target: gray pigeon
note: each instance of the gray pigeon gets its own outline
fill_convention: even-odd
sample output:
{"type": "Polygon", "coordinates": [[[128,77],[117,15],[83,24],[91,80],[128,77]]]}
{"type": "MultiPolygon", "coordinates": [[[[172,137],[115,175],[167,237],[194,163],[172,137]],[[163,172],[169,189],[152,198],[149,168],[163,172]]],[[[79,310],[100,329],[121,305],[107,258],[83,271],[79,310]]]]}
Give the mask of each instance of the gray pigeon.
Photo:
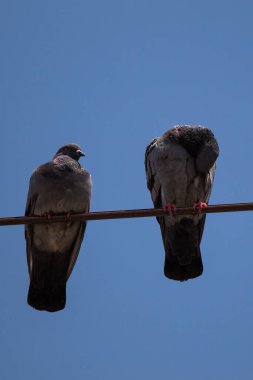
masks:
{"type": "Polygon", "coordinates": [[[215,172],[215,162],[219,153],[218,144],[212,132],[207,128],[200,126],[176,126],[165,133],[160,137],[153,139],[147,147],[145,155],[145,166],[148,186],[155,208],[163,207],[169,211],[167,216],[158,217],[165,251],[165,259],[164,272],[166,277],[179,281],[183,281],[200,276],[203,270],[200,248],[200,244],[203,232],[205,220],[205,215],[201,214],[201,208],[205,207],[209,199],[215,172]],[[192,207],[198,207],[199,212],[194,215],[185,215],[181,216],[173,215],[174,207],[192,207]]]}
{"type": "MultiPolygon", "coordinates": [[[[68,222],[64,223],[56,223],[25,225],[25,232],[28,268],[30,277],[30,284],[27,303],[36,309],[52,312],[64,309],[66,301],[66,283],[76,262],[83,238],[86,226],[86,222],[68,222]]],[[[30,216],[38,216],[47,215],[49,219],[52,214],[84,213],[89,211],[91,194],[91,176],[78,162],[79,158],[85,155],[77,144],[69,144],[60,148],[52,160],[35,169],[30,179],[25,215],[30,216]]]]}

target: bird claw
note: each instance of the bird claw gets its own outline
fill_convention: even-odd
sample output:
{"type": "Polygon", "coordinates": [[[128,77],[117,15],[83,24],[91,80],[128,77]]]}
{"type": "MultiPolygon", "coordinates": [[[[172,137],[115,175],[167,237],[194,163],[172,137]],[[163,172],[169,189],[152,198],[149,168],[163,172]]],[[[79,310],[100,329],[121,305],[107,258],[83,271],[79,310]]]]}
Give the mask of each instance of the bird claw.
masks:
{"type": "Polygon", "coordinates": [[[70,211],[66,214],[66,217],[69,221],[71,214],[74,212],[70,211]]]}
{"type": "Polygon", "coordinates": [[[196,213],[197,210],[199,216],[200,215],[202,214],[202,209],[207,208],[207,204],[203,202],[196,202],[198,203],[194,203],[193,208],[193,209],[196,213]]]}
{"type": "Polygon", "coordinates": [[[168,203],[170,204],[166,204],[164,207],[164,210],[168,213],[171,218],[172,218],[172,215],[173,217],[176,211],[176,205],[171,203],[168,203]]]}
{"type": "Polygon", "coordinates": [[[67,227],[68,227],[72,224],[72,220],[71,222],[70,217],[73,213],[73,211],[70,211],[66,213],[66,218],[68,222],[67,223],[67,227]]]}
{"type": "Polygon", "coordinates": [[[51,220],[53,215],[55,215],[50,211],[48,212],[46,212],[42,215],[46,217],[47,217],[48,220],[51,220]]]}

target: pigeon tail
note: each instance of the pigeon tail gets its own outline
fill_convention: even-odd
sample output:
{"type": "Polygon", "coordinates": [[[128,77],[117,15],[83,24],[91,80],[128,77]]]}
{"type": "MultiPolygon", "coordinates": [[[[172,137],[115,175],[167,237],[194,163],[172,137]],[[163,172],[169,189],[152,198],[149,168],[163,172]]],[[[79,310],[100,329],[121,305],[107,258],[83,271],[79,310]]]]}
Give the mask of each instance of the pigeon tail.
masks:
{"type": "Polygon", "coordinates": [[[192,257],[191,262],[190,264],[184,265],[180,265],[176,256],[166,256],[165,260],[164,269],[164,273],[166,277],[174,280],[181,281],[186,281],[186,280],[195,278],[199,276],[203,273],[203,266],[201,256],[199,257],[192,257]]]}
{"type": "Polygon", "coordinates": [[[50,312],[55,312],[64,309],[66,302],[66,283],[60,286],[58,286],[54,289],[44,288],[37,288],[33,283],[33,281],[31,281],[29,288],[27,301],[29,305],[38,310],[44,310],[50,312]]]}
{"type": "Polygon", "coordinates": [[[29,305],[38,310],[45,310],[51,312],[57,311],[63,309],[66,303],[66,294],[67,272],[69,261],[69,254],[44,252],[39,251],[34,246],[33,252],[33,256],[30,286],[29,288],[27,301],[29,305]]]}
{"type": "Polygon", "coordinates": [[[200,276],[203,271],[203,267],[199,245],[201,240],[199,223],[195,224],[192,219],[184,218],[179,222],[170,227],[165,244],[166,255],[164,269],[165,276],[174,280],[183,281],[200,276]]]}

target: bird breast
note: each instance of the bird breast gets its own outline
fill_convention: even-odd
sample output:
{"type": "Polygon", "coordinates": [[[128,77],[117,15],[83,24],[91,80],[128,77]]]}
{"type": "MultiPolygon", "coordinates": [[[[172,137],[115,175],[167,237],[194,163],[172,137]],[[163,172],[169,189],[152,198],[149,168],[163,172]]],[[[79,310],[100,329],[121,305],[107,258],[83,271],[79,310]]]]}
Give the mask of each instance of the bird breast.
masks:
{"type": "Polygon", "coordinates": [[[34,213],[36,215],[42,215],[49,212],[57,214],[57,213],[80,212],[85,211],[88,207],[91,194],[91,182],[90,175],[85,172],[80,174],[69,174],[61,178],[53,177],[49,178],[39,174],[36,175],[36,178],[31,178],[30,188],[33,194],[37,194],[37,198],[34,213]],[[33,183],[36,182],[36,189],[34,188],[33,183]]]}

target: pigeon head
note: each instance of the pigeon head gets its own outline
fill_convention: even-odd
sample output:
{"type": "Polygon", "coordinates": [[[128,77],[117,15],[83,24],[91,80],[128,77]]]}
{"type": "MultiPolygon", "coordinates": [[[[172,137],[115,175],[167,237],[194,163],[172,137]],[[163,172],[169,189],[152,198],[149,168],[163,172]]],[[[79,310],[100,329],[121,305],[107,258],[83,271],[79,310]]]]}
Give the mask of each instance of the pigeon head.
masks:
{"type": "Polygon", "coordinates": [[[75,144],[69,144],[65,145],[58,150],[54,158],[62,155],[66,155],[77,161],[78,161],[80,157],[85,156],[85,154],[81,149],[79,145],[75,144]]]}
{"type": "Polygon", "coordinates": [[[195,126],[183,125],[177,125],[168,131],[164,134],[165,138],[176,141],[180,144],[194,157],[195,157],[199,154],[200,150],[204,145],[212,148],[216,153],[216,158],[218,157],[219,151],[218,145],[213,134],[210,129],[204,127],[199,125],[195,126]]]}

